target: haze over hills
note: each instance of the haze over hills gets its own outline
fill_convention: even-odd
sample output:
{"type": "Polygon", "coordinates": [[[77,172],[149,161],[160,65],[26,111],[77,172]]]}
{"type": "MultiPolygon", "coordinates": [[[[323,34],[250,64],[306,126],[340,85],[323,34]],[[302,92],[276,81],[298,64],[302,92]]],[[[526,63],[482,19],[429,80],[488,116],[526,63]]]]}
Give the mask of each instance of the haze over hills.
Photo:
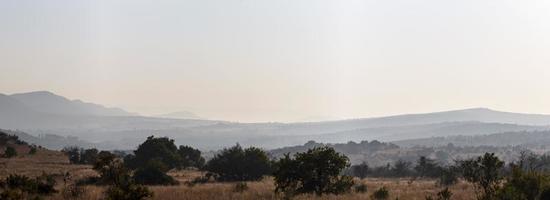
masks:
{"type": "Polygon", "coordinates": [[[203,118],[199,116],[194,113],[187,111],[181,111],[177,112],[167,113],[165,114],[153,116],[154,117],[164,118],[181,119],[203,119],[203,118]]]}
{"type": "Polygon", "coordinates": [[[468,136],[521,131],[541,131],[549,129],[550,115],[525,114],[495,111],[485,108],[479,108],[420,114],[412,114],[384,117],[316,122],[290,123],[239,123],[222,121],[191,119],[177,119],[176,115],[193,116],[189,113],[175,113],[162,117],[152,117],[138,116],[123,110],[75,100],[70,100],[49,92],[34,92],[12,95],[0,95],[0,128],[4,129],[21,130],[34,135],[52,134],[62,136],[74,136],[86,141],[99,144],[99,148],[116,149],[131,149],[149,135],[166,136],[172,137],[180,144],[193,145],[203,149],[217,149],[237,143],[259,146],[265,148],[276,148],[285,146],[302,144],[310,140],[321,142],[340,142],[370,140],[392,141],[447,136],[464,135],[468,136]]]}

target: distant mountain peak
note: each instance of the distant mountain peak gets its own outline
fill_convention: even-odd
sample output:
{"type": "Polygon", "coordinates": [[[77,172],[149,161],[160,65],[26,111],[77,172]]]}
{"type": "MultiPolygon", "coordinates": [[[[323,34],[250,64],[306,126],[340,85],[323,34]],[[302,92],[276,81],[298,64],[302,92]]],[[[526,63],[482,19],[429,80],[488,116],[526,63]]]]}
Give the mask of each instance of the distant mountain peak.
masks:
{"type": "Polygon", "coordinates": [[[87,103],[80,100],[70,100],[67,98],[53,93],[48,91],[33,91],[35,92],[21,93],[13,94],[8,96],[20,102],[30,109],[36,111],[43,113],[57,114],[66,115],[82,115],[105,116],[130,116],[135,114],[127,112],[121,109],[117,108],[108,108],[99,104],[87,103]]]}

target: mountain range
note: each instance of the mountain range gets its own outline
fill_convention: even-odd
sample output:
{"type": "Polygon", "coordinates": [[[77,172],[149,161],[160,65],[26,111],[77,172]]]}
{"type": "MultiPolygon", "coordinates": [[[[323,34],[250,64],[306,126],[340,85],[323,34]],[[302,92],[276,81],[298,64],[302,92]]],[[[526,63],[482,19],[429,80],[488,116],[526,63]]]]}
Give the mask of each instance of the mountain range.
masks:
{"type": "Polygon", "coordinates": [[[106,149],[132,149],[149,135],[168,136],[176,140],[178,144],[192,145],[204,149],[217,149],[237,143],[268,148],[277,148],[285,146],[302,144],[310,140],[329,143],[370,140],[393,141],[409,140],[434,137],[456,136],[461,135],[468,136],[492,134],[507,132],[534,131],[550,130],[550,115],[512,113],[497,111],[485,108],[478,108],[419,114],[411,114],[383,117],[315,122],[289,123],[240,123],[221,121],[194,119],[198,116],[188,113],[174,113],[167,115],[152,117],[141,116],[118,108],[108,108],[101,105],[68,99],[50,92],[32,92],[12,95],[0,95],[0,129],[20,130],[35,136],[40,135],[48,135],[71,136],[106,149]]]}

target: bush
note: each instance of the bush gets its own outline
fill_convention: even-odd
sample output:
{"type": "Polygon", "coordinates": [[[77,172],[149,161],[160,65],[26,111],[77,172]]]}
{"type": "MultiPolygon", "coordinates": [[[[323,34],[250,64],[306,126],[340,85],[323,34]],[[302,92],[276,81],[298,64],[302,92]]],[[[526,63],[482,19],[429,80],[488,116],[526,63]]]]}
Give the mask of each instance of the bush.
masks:
{"type": "Polygon", "coordinates": [[[215,174],[216,181],[254,181],[261,180],[263,176],[271,173],[271,163],[267,155],[263,150],[253,147],[248,148],[243,150],[238,144],[236,146],[223,150],[208,162],[205,168],[208,171],[215,174]]]}
{"type": "Polygon", "coordinates": [[[442,186],[450,186],[456,184],[458,181],[459,173],[459,169],[456,169],[458,168],[454,166],[450,166],[448,167],[442,168],[438,180],[438,184],[442,186]]]}
{"type": "Polygon", "coordinates": [[[485,153],[484,156],[460,162],[460,165],[462,169],[462,173],[465,179],[469,182],[473,183],[476,189],[478,195],[478,199],[494,199],[497,191],[499,188],[502,177],[500,173],[503,167],[504,162],[499,160],[500,159],[493,154],[495,153],[485,153]]]}
{"type": "Polygon", "coordinates": [[[147,198],[152,197],[153,193],[143,186],[135,183],[133,179],[130,175],[129,170],[124,167],[122,160],[107,152],[100,152],[98,156],[98,162],[94,165],[94,169],[100,174],[99,182],[101,183],[110,185],[108,189],[104,192],[107,200],[139,200],[147,198]]]}
{"type": "Polygon", "coordinates": [[[128,184],[116,185],[110,186],[105,192],[107,200],[140,200],[148,198],[153,196],[153,194],[150,190],[143,186],[131,183],[126,183],[128,184]]]}
{"type": "Polygon", "coordinates": [[[204,167],[205,163],[205,159],[201,156],[201,152],[197,149],[187,146],[180,146],[178,150],[178,153],[181,158],[180,168],[184,168],[193,167],[198,168],[200,169],[204,167]]]}
{"type": "Polygon", "coordinates": [[[9,175],[5,180],[1,182],[2,190],[3,190],[0,195],[1,199],[30,199],[36,197],[39,195],[48,195],[57,192],[54,188],[55,184],[55,181],[52,176],[45,173],[33,179],[26,176],[20,175],[9,175]]]}
{"type": "Polygon", "coordinates": [[[248,190],[248,184],[247,186],[246,182],[239,182],[235,184],[233,190],[235,192],[241,193],[247,190],[248,190]]]}
{"type": "Polygon", "coordinates": [[[380,188],[373,193],[371,197],[376,200],[387,200],[389,197],[389,192],[386,188],[385,186],[384,186],[380,188]]]}
{"type": "Polygon", "coordinates": [[[498,193],[498,199],[524,199],[529,200],[542,199],[544,198],[539,198],[550,185],[550,180],[548,176],[540,172],[532,171],[523,171],[519,166],[513,166],[512,169],[512,176],[508,177],[506,182],[503,186],[498,193]]]}
{"type": "Polygon", "coordinates": [[[366,162],[362,162],[362,163],[358,165],[354,165],[351,167],[351,171],[353,175],[353,176],[360,177],[358,178],[362,179],[366,178],[370,170],[368,164],[366,162]]]}
{"type": "Polygon", "coordinates": [[[303,153],[296,153],[293,159],[287,154],[276,163],[276,169],[274,173],[276,188],[276,192],[283,192],[287,196],[292,196],[296,194],[307,193],[314,193],[319,195],[328,193],[335,194],[348,193],[353,185],[352,177],[339,175],[343,169],[349,166],[349,161],[346,156],[337,152],[333,148],[327,147],[316,147],[303,153]]]}
{"type": "Polygon", "coordinates": [[[73,147],[67,147],[63,148],[62,152],[66,154],[67,155],[70,162],[70,163],[75,164],[79,164],[81,159],[80,160],[81,153],[81,149],[77,147],[71,146],[73,147]]]}
{"type": "Polygon", "coordinates": [[[363,183],[362,183],[360,184],[359,184],[355,186],[354,187],[355,192],[360,193],[367,193],[367,185],[363,183]]]}
{"type": "Polygon", "coordinates": [[[173,140],[165,137],[156,138],[153,136],[149,136],[134,152],[134,156],[127,157],[125,161],[127,166],[131,169],[136,169],[141,166],[145,166],[149,160],[157,159],[165,165],[168,169],[172,169],[177,167],[180,165],[181,161],[180,155],[178,154],[178,150],[173,140]]]}
{"type": "Polygon", "coordinates": [[[179,183],[170,176],[166,174],[167,168],[163,163],[158,160],[150,160],[147,165],[143,167],[136,170],[133,177],[137,184],[152,185],[175,185],[179,183]]]}
{"type": "Polygon", "coordinates": [[[36,154],[37,152],[37,147],[33,145],[33,146],[30,147],[30,149],[29,154],[32,155],[36,154]]]}
{"type": "Polygon", "coordinates": [[[15,150],[16,149],[10,146],[8,146],[5,151],[4,153],[4,157],[7,158],[11,158],[17,156],[17,151],[15,150]]]}
{"type": "Polygon", "coordinates": [[[84,188],[81,187],[81,186],[73,184],[66,186],[62,191],[62,195],[64,199],[80,199],[83,195],[85,192],[84,188]]]}

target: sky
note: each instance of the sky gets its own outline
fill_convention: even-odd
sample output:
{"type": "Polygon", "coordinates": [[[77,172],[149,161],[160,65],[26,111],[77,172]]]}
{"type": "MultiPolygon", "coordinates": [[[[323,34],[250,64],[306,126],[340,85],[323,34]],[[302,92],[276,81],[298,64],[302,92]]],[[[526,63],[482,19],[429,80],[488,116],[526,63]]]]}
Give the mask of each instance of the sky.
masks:
{"type": "Polygon", "coordinates": [[[205,118],[245,122],[290,121],[355,118],[482,107],[514,112],[550,113],[550,0],[345,0],[196,0],[167,1],[161,0],[73,1],[0,0],[0,93],[7,94],[46,90],[69,98],[118,107],[145,115],[151,115],[180,111],[190,111],[205,118]]]}

